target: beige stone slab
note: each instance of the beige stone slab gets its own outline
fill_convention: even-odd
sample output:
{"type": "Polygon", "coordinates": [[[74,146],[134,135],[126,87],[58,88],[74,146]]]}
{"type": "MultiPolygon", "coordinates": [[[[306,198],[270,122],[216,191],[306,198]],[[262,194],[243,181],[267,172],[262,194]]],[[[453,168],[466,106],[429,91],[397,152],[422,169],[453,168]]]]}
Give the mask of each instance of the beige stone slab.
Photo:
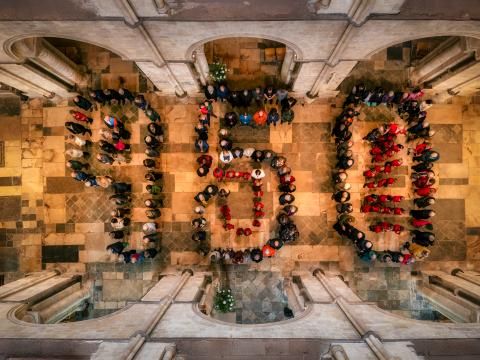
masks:
{"type": "Polygon", "coordinates": [[[61,162],[62,163],[51,163],[45,162],[43,165],[43,176],[48,177],[62,177],[66,175],[66,172],[65,163],[61,162]]]}
{"type": "Polygon", "coordinates": [[[468,164],[463,163],[461,164],[452,164],[440,163],[437,168],[438,170],[438,174],[440,177],[449,178],[467,178],[469,174],[469,171],[468,164]]]}
{"type": "Polygon", "coordinates": [[[308,192],[298,192],[298,191],[294,193],[295,199],[295,205],[299,207],[298,216],[319,216],[322,211],[320,204],[319,195],[318,193],[308,192]]]}
{"type": "Polygon", "coordinates": [[[22,170],[22,183],[35,183],[42,182],[42,170],[39,168],[27,168],[22,170]]]}
{"type": "Polygon", "coordinates": [[[0,196],[6,196],[21,195],[22,191],[22,187],[20,186],[0,186],[0,196]]]}
{"type": "Polygon", "coordinates": [[[21,148],[21,140],[6,140],[5,143],[5,147],[9,150],[8,148],[13,147],[17,147],[21,148]]]}
{"type": "Polygon", "coordinates": [[[66,233],[65,236],[64,241],[64,245],[84,245],[85,243],[85,238],[86,240],[85,234],[79,233],[66,233]]]}
{"type": "Polygon", "coordinates": [[[46,136],[43,143],[44,149],[53,149],[59,151],[64,151],[65,149],[65,137],[63,136],[46,136]]]}
{"type": "Polygon", "coordinates": [[[99,222],[97,223],[75,223],[75,231],[81,233],[103,233],[104,231],[104,223],[99,222]]]}
{"type": "Polygon", "coordinates": [[[292,143],[293,134],[292,127],[291,125],[285,124],[280,124],[275,127],[273,126],[270,127],[270,143],[274,144],[275,143],[283,144],[288,143],[292,143]]]}
{"type": "Polygon", "coordinates": [[[166,170],[170,171],[183,172],[191,172],[196,170],[197,166],[196,160],[199,154],[189,153],[166,153],[161,156],[163,161],[165,161],[167,166],[166,170]]]}
{"type": "Polygon", "coordinates": [[[169,142],[173,144],[182,144],[191,143],[191,139],[195,136],[194,128],[191,124],[187,123],[171,123],[168,127],[169,142]]]}
{"type": "Polygon", "coordinates": [[[299,123],[316,123],[321,122],[330,123],[332,120],[331,108],[330,104],[314,104],[307,106],[303,107],[298,105],[294,108],[295,116],[294,122],[299,123]]]}
{"type": "Polygon", "coordinates": [[[72,117],[69,113],[69,110],[74,109],[71,107],[49,107],[43,109],[44,125],[50,127],[59,126],[63,126],[66,121],[71,121],[72,117]]]}
{"type": "Polygon", "coordinates": [[[65,194],[44,194],[44,202],[45,206],[48,206],[48,208],[53,208],[57,209],[61,208],[65,208],[65,194]]]}
{"type": "Polygon", "coordinates": [[[179,252],[173,251],[170,253],[171,261],[171,265],[209,265],[209,258],[203,256],[197,252],[193,252],[189,251],[179,252]]]}
{"type": "Polygon", "coordinates": [[[20,166],[15,166],[17,167],[6,167],[0,168],[0,177],[20,176],[22,171],[20,166]]]}
{"type": "Polygon", "coordinates": [[[283,247],[281,251],[278,252],[278,256],[281,258],[288,258],[293,259],[297,261],[338,261],[339,257],[338,246],[310,245],[292,245],[283,247]]]}
{"type": "Polygon", "coordinates": [[[5,150],[5,167],[17,167],[21,166],[22,154],[22,150],[18,147],[11,147],[5,150]]]}
{"type": "Polygon", "coordinates": [[[439,186],[437,190],[436,197],[440,199],[460,199],[465,198],[468,196],[469,192],[469,187],[464,185],[441,185],[443,186],[439,186]]]}
{"type": "Polygon", "coordinates": [[[462,123],[462,105],[452,104],[434,104],[427,112],[427,117],[428,121],[432,124],[458,124],[462,123]]]}
{"type": "Polygon", "coordinates": [[[47,246],[58,245],[64,245],[65,235],[64,233],[50,233],[46,235],[43,241],[43,244],[47,246]]]}
{"type": "Polygon", "coordinates": [[[46,224],[57,223],[65,223],[66,221],[66,213],[65,208],[54,208],[48,209],[46,208],[44,212],[45,216],[45,220],[44,220],[46,224]]]}

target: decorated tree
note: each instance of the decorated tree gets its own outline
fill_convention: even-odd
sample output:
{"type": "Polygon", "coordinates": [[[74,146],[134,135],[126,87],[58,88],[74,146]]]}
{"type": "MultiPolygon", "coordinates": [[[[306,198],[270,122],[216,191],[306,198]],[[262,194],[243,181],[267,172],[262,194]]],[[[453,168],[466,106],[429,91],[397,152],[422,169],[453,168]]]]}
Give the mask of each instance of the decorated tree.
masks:
{"type": "Polygon", "coordinates": [[[226,64],[221,63],[217,61],[213,62],[215,63],[209,64],[209,73],[210,79],[216,83],[220,83],[225,81],[226,79],[227,72],[227,68],[226,64]]]}
{"type": "Polygon", "coordinates": [[[214,300],[214,309],[223,313],[232,312],[234,311],[235,301],[232,294],[230,289],[228,288],[221,289],[219,288],[216,293],[214,300]]]}

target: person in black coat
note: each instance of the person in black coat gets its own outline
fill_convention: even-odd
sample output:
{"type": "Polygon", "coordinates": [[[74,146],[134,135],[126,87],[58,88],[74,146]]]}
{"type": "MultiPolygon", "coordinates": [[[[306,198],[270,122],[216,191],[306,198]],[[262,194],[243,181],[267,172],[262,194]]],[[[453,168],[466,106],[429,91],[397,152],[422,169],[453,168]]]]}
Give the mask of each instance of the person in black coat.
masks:
{"type": "Polygon", "coordinates": [[[425,172],[429,170],[433,167],[433,163],[430,162],[424,163],[423,162],[415,165],[414,165],[411,167],[413,171],[418,172],[425,172]]]}
{"type": "Polygon", "coordinates": [[[217,91],[214,86],[210,85],[209,85],[205,88],[204,95],[205,93],[205,98],[208,100],[216,101],[217,99],[217,91]]]}
{"type": "Polygon", "coordinates": [[[156,123],[152,122],[148,124],[147,129],[150,134],[154,136],[160,136],[164,135],[164,132],[162,126],[161,126],[156,123]]]}
{"type": "Polygon", "coordinates": [[[205,231],[201,230],[192,234],[192,240],[195,241],[199,242],[201,241],[205,241],[207,237],[207,233],[205,231]]]}
{"type": "Polygon", "coordinates": [[[353,158],[345,156],[341,156],[343,157],[338,158],[338,161],[335,167],[338,169],[345,170],[349,169],[350,168],[354,165],[354,161],[353,158]]]}
{"type": "Polygon", "coordinates": [[[245,89],[240,93],[240,97],[241,105],[244,107],[249,107],[251,103],[252,99],[252,95],[250,91],[246,89],[245,89]]]}
{"type": "Polygon", "coordinates": [[[93,105],[89,100],[82,96],[78,95],[73,98],[73,101],[75,105],[86,111],[92,111],[94,106],[93,105]]]}
{"type": "Polygon", "coordinates": [[[131,193],[132,187],[132,185],[128,183],[120,182],[116,182],[111,185],[111,186],[115,193],[118,194],[131,193]]]}
{"type": "Polygon", "coordinates": [[[234,127],[238,122],[238,117],[237,113],[233,112],[227,112],[225,115],[224,120],[225,126],[226,126],[230,128],[234,127]]]}
{"type": "Polygon", "coordinates": [[[350,199],[350,193],[346,191],[338,191],[332,195],[332,199],[337,202],[341,203],[345,203],[349,201],[350,199]]]}
{"type": "Polygon", "coordinates": [[[265,158],[264,152],[261,150],[255,150],[251,156],[251,159],[254,161],[258,162],[262,162],[265,158]]]}
{"type": "Polygon", "coordinates": [[[145,174],[145,180],[154,182],[162,179],[163,178],[163,174],[159,172],[151,171],[150,171],[145,174]]]}
{"type": "Polygon", "coordinates": [[[92,131],[89,129],[80,124],[73,122],[66,122],[65,124],[65,128],[69,131],[74,134],[80,134],[85,135],[85,133],[87,133],[91,136],[92,135],[92,131]]]}
{"type": "Polygon", "coordinates": [[[337,213],[341,214],[344,213],[349,213],[353,212],[353,205],[350,203],[339,203],[336,205],[336,209],[337,213]]]}
{"type": "Polygon", "coordinates": [[[104,140],[99,140],[99,142],[98,143],[101,150],[109,154],[115,154],[117,151],[115,147],[111,144],[108,142],[104,140]]]}
{"type": "Polygon", "coordinates": [[[118,91],[118,92],[121,97],[120,104],[125,104],[125,101],[129,101],[132,104],[135,98],[134,96],[128,89],[124,88],[120,88],[118,91]]]}
{"type": "Polygon", "coordinates": [[[155,160],[148,158],[146,159],[144,159],[143,162],[144,167],[149,168],[154,168],[156,167],[156,163],[155,160]]]}
{"type": "Polygon", "coordinates": [[[292,203],[295,201],[295,197],[292,194],[288,193],[284,193],[280,195],[279,200],[280,205],[287,205],[292,203]]]}
{"type": "Polygon", "coordinates": [[[118,241],[107,246],[105,250],[109,251],[114,254],[121,254],[123,251],[125,247],[125,243],[118,241]]]}
{"type": "Polygon", "coordinates": [[[417,207],[422,208],[424,208],[435,204],[435,198],[429,196],[425,196],[423,197],[414,199],[414,203],[417,207]]]}
{"type": "Polygon", "coordinates": [[[421,155],[413,157],[413,161],[427,163],[431,163],[439,160],[440,159],[440,155],[438,152],[431,150],[425,150],[421,155]]]}
{"type": "MultiPolygon", "coordinates": [[[[124,232],[121,230],[114,230],[116,231],[111,231],[109,234],[110,238],[118,240],[124,238],[124,232]]],[[[110,247],[107,247],[107,251],[109,248],[110,247]]],[[[110,244],[109,246],[111,246],[110,244]]],[[[122,249],[123,251],[123,248],[122,249]]]]}
{"type": "Polygon", "coordinates": [[[410,210],[410,216],[411,216],[416,219],[428,219],[434,216],[435,216],[435,211],[426,209],[422,210],[410,210]]]}
{"type": "Polygon", "coordinates": [[[144,256],[145,258],[149,258],[153,259],[158,254],[158,250],[157,250],[154,248],[148,248],[144,250],[144,256]]]}
{"type": "Polygon", "coordinates": [[[431,232],[423,232],[418,230],[414,230],[412,231],[411,232],[412,238],[412,242],[426,247],[434,245],[435,241],[435,234],[431,232]]]}
{"type": "Polygon", "coordinates": [[[228,100],[230,103],[232,107],[236,107],[241,106],[241,100],[238,92],[236,91],[232,91],[228,100]]]}

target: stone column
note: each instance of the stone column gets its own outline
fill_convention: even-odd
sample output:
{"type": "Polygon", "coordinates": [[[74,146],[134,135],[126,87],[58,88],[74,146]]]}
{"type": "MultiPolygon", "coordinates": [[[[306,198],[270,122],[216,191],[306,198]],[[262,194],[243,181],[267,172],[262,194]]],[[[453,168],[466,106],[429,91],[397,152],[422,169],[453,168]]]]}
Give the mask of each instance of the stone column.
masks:
{"type": "Polygon", "coordinates": [[[55,98],[56,94],[45,89],[40,86],[9,71],[0,66],[0,82],[4,83],[17,89],[30,96],[37,96],[39,95],[49,99],[55,98]]]}
{"type": "Polygon", "coordinates": [[[73,85],[77,84],[82,85],[86,84],[88,78],[79,70],[78,66],[59,51],[47,41],[41,38],[32,38],[19,41],[14,44],[12,50],[19,58],[28,59],[51,73],[61,78],[68,83],[73,85]]]}
{"type": "Polygon", "coordinates": [[[171,14],[171,10],[169,6],[165,1],[166,0],[154,0],[155,6],[156,4],[157,12],[162,16],[168,16],[171,14]]]}
{"type": "Polygon", "coordinates": [[[27,277],[13,282],[0,287],[0,299],[7,297],[13,294],[24,290],[47,280],[57,276],[61,273],[58,271],[43,271],[36,274],[31,274],[33,275],[27,277]]]}
{"type": "Polygon", "coordinates": [[[281,79],[283,83],[287,85],[290,83],[291,79],[292,72],[295,65],[295,53],[291,48],[287,47],[286,46],[286,51],[281,70],[281,79]]]}
{"type": "Polygon", "coordinates": [[[209,77],[209,69],[208,62],[204,51],[203,44],[202,46],[195,50],[193,53],[195,70],[196,70],[199,76],[200,83],[204,86],[208,85],[209,77]]]}
{"type": "Polygon", "coordinates": [[[479,286],[480,286],[480,273],[473,271],[465,271],[458,269],[455,270],[457,271],[453,271],[452,274],[453,275],[461,278],[479,286]]]}
{"type": "Polygon", "coordinates": [[[357,61],[339,61],[335,66],[327,65],[324,66],[311,89],[307,95],[310,98],[314,98],[318,96],[322,97],[326,97],[335,96],[338,92],[337,88],[350,73],[357,63],[357,61]]]}

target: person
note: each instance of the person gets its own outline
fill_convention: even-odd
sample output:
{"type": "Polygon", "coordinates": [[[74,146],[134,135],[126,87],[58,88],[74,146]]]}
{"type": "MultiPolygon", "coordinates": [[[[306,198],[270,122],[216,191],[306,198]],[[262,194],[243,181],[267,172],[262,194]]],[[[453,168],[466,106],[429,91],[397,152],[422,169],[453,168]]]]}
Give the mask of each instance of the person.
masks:
{"type": "Polygon", "coordinates": [[[341,156],[343,157],[338,158],[338,161],[336,165],[334,166],[338,169],[342,170],[346,170],[350,168],[354,165],[354,161],[353,158],[345,156],[341,156]]]}
{"type": "Polygon", "coordinates": [[[230,163],[234,158],[232,152],[228,150],[222,150],[219,157],[220,161],[225,165],[230,163]]]}
{"type": "Polygon", "coordinates": [[[160,146],[160,142],[158,141],[156,137],[149,135],[148,135],[144,137],[144,143],[145,143],[147,147],[152,148],[156,148],[160,146]]]}
{"type": "Polygon", "coordinates": [[[117,152],[125,152],[123,151],[129,152],[131,151],[131,147],[130,145],[125,143],[121,140],[120,139],[116,141],[113,146],[117,152]]]}
{"type": "Polygon", "coordinates": [[[72,171],[70,174],[72,178],[73,178],[78,181],[87,181],[92,176],[82,171],[72,171]]]}
{"type": "Polygon", "coordinates": [[[345,203],[349,201],[350,199],[350,193],[346,191],[338,191],[332,195],[332,199],[340,203],[345,203]]]}
{"type": "Polygon", "coordinates": [[[219,189],[216,185],[210,184],[206,186],[203,192],[204,192],[204,194],[208,195],[208,197],[216,196],[219,190],[219,189]]]}
{"type": "Polygon", "coordinates": [[[426,247],[434,245],[435,241],[435,235],[431,232],[423,232],[419,230],[415,230],[411,231],[412,238],[412,242],[420,245],[426,247]]]}
{"type": "Polygon", "coordinates": [[[81,158],[83,157],[87,159],[90,155],[89,153],[78,149],[70,148],[65,151],[65,154],[73,158],[81,158]]]}
{"type": "Polygon", "coordinates": [[[241,124],[244,125],[250,125],[252,120],[252,115],[247,113],[248,112],[245,112],[241,114],[239,118],[241,124]]]}
{"type": "Polygon", "coordinates": [[[162,186],[153,184],[152,186],[151,184],[146,186],[146,189],[149,194],[156,195],[161,193],[162,191],[162,186]]]}
{"type": "Polygon", "coordinates": [[[145,174],[145,180],[153,182],[160,180],[163,178],[163,174],[159,172],[151,171],[150,171],[145,174]]]}
{"type": "MultiPolygon", "coordinates": [[[[128,244],[129,243],[118,241],[107,246],[106,249],[109,253],[114,254],[120,255],[128,244]]],[[[120,231],[122,234],[124,233],[120,231]]]]}
{"type": "Polygon", "coordinates": [[[408,249],[410,253],[414,256],[416,260],[423,260],[429,256],[430,252],[430,251],[427,247],[414,243],[410,244],[409,243],[408,249]]]}
{"type": "Polygon", "coordinates": [[[82,113],[78,111],[72,110],[69,111],[69,112],[73,117],[75,120],[88,123],[90,124],[93,123],[93,119],[82,113]]]}
{"type": "Polygon", "coordinates": [[[124,128],[124,124],[121,121],[114,117],[113,116],[105,115],[103,121],[106,126],[111,129],[118,128],[124,128]]]}
{"type": "Polygon", "coordinates": [[[151,122],[157,122],[161,121],[161,117],[160,116],[154,109],[150,108],[145,111],[146,116],[148,117],[151,122]]]}
{"type": "Polygon", "coordinates": [[[80,134],[85,135],[85,133],[88,133],[91,137],[92,135],[92,131],[89,129],[80,124],[72,122],[66,122],[65,125],[66,129],[72,133],[75,134],[80,134]]]}
{"type": "Polygon", "coordinates": [[[97,153],[96,159],[100,162],[104,164],[111,165],[113,164],[114,160],[112,157],[106,154],[102,153],[98,154],[97,153]]]}
{"type": "Polygon", "coordinates": [[[147,168],[154,168],[156,167],[156,163],[155,160],[148,158],[143,160],[143,166],[147,168]]]}
{"type": "Polygon", "coordinates": [[[83,96],[78,95],[73,98],[73,100],[74,104],[80,108],[86,111],[92,111],[93,109],[93,104],[83,96]]]}
{"type": "Polygon", "coordinates": [[[336,172],[332,175],[332,179],[335,184],[343,183],[344,182],[348,179],[348,175],[346,171],[334,171],[336,172]]]}
{"type": "Polygon", "coordinates": [[[203,206],[206,206],[208,203],[209,198],[210,200],[210,195],[206,194],[203,192],[198,192],[194,197],[194,199],[195,201],[203,206]]]}
{"type": "Polygon", "coordinates": [[[194,229],[200,229],[204,228],[207,224],[207,220],[203,217],[199,217],[192,220],[191,224],[194,229]]]}
{"type": "Polygon", "coordinates": [[[421,155],[413,157],[413,161],[427,163],[431,163],[439,160],[440,159],[440,155],[438,152],[431,150],[425,150],[421,155]]]}
{"type": "Polygon", "coordinates": [[[264,102],[268,104],[273,104],[276,98],[276,92],[274,88],[270,86],[266,88],[263,95],[264,95],[264,102]]]}
{"type": "Polygon", "coordinates": [[[96,179],[97,184],[101,187],[104,188],[108,188],[113,182],[113,178],[112,178],[109,176],[97,176],[96,179]]]}
{"type": "Polygon", "coordinates": [[[153,259],[158,254],[158,250],[154,248],[148,248],[144,250],[144,257],[147,258],[153,259]]]}
{"type": "Polygon", "coordinates": [[[120,103],[122,105],[124,105],[126,100],[127,101],[132,104],[135,98],[131,92],[128,89],[124,88],[119,88],[118,92],[121,98],[120,103]]]}
{"type": "Polygon", "coordinates": [[[114,230],[110,232],[109,231],[109,235],[111,239],[116,239],[114,240],[123,239],[125,235],[124,231],[120,230],[114,230]]]}
{"type": "Polygon", "coordinates": [[[254,262],[258,263],[262,261],[263,259],[263,254],[261,250],[262,249],[257,248],[253,248],[255,249],[250,250],[250,259],[254,262]]]}
{"type": "Polygon", "coordinates": [[[414,199],[414,203],[417,207],[422,208],[424,208],[435,204],[435,198],[434,198],[430,196],[425,196],[423,197],[414,199]]]}
{"type": "Polygon", "coordinates": [[[140,109],[144,111],[149,107],[149,105],[145,99],[145,97],[141,94],[140,94],[136,96],[134,100],[134,104],[140,109]]]}
{"type": "Polygon", "coordinates": [[[192,240],[198,242],[205,241],[207,239],[207,235],[206,231],[202,230],[201,230],[192,234],[192,240]]]}
{"type": "Polygon", "coordinates": [[[145,154],[150,157],[158,157],[160,156],[160,152],[158,150],[151,148],[146,147],[148,148],[145,150],[145,154]]]}
{"type": "Polygon", "coordinates": [[[109,197],[109,200],[116,206],[123,206],[127,204],[131,201],[131,199],[130,195],[126,194],[114,194],[109,197]]]}
{"type": "Polygon", "coordinates": [[[298,212],[298,207],[297,207],[294,205],[293,205],[290,204],[283,207],[282,211],[284,211],[287,216],[292,216],[298,212]]]}
{"type": "Polygon", "coordinates": [[[281,192],[288,193],[292,193],[296,191],[296,186],[293,184],[280,184],[278,187],[279,191],[281,192]]]}
{"type": "Polygon", "coordinates": [[[267,119],[267,125],[269,125],[273,124],[273,125],[275,128],[278,121],[279,121],[280,117],[276,108],[274,107],[269,111],[267,119]]]}
{"type": "Polygon", "coordinates": [[[104,88],[103,93],[106,99],[109,104],[113,102],[112,101],[117,104],[121,104],[121,102],[123,99],[123,98],[116,90],[112,89],[105,89],[104,88]]]}
{"type": "Polygon", "coordinates": [[[204,153],[208,152],[209,148],[209,145],[207,141],[206,140],[198,139],[197,140],[195,144],[195,147],[197,152],[204,153]]]}
{"type": "Polygon", "coordinates": [[[102,106],[107,102],[107,98],[106,97],[101,89],[97,89],[89,92],[89,95],[94,101],[102,106]]]}
{"type": "Polygon", "coordinates": [[[261,150],[257,150],[259,149],[255,150],[251,157],[251,159],[255,161],[256,162],[262,162],[265,158],[264,152],[261,150]]]}
{"type": "Polygon", "coordinates": [[[265,172],[261,169],[256,169],[252,171],[251,176],[254,179],[262,179],[266,176],[265,172]]]}
{"type": "Polygon", "coordinates": [[[349,213],[353,212],[353,205],[350,203],[339,203],[336,205],[336,209],[337,213],[341,214],[345,213],[349,213]]]}
{"type": "Polygon", "coordinates": [[[279,177],[283,177],[290,174],[292,170],[291,169],[291,168],[285,165],[284,165],[279,168],[278,167],[277,173],[279,177]]]}
{"type": "Polygon", "coordinates": [[[426,209],[422,209],[424,210],[410,210],[410,216],[414,218],[414,219],[423,220],[428,219],[436,215],[435,211],[426,209]]]}
{"type": "Polygon", "coordinates": [[[116,153],[116,149],[115,146],[104,140],[99,140],[98,144],[101,150],[109,154],[114,154],[116,153]]]}
{"type": "Polygon", "coordinates": [[[244,89],[240,94],[240,105],[246,108],[250,106],[252,100],[252,96],[251,92],[247,89],[244,89]]]}
{"type": "Polygon", "coordinates": [[[92,144],[93,143],[89,140],[87,140],[83,139],[76,135],[68,135],[66,142],[77,146],[80,147],[90,147],[92,144]]]}
{"type": "Polygon", "coordinates": [[[226,199],[230,195],[230,191],[229,189],[221,188],[219,191],[218,195],[221,197],[226,199]]]}
{"type": "Polygon", "coordinates": [[[287,159],[285,157],[281,156],[274,156],[271,162],[271,167],[275,169],[278,169],[286,165],[286,163],[287,159]]]}
{"type": "Polygon", "coordinates": [[[113,229],[117,230],[121,230],[128,226],[130,223],[131,222],[129,218],[127,217],[113,217],[110,222],[111,225],[113,229]]]}
{"type": "Polygon", "coordinates": [[[164,134],[163,127],[154,122],[152,122],[147,125],[147,129],[149,133],[153,136],[163,136],[164,134]]]}
{"type": "Polygon", "coordinates": [[[147,222],[142,225],[142,232],[145,234],[155,233],[157,230],[157,223],[153,222],[147,222]]]}
{"type": "Polygon", "coordinates": [[[224,138],[220,140],[219,143],[220,148],[224,150],[231,150],[233,146],[233,142],[231,140],[224,138]]]}
{"type": "Polygon", "coordinates": [[[220,84],[220,85],[217,90],[217,96],[218,100],[222,102],[226,102],[228,100],[229,96],[229,91],[228,87],[224,84],[220,84]]]}
{"type": "Polygon", "coordinates": [[[267,122],[267,113],[262,109],[261,109],[254,114],[253,119],[256,125],[259,126],[264,126],[267,122]]]}
{"type": "Polygon", "coordinates": [[[153,209],[161,206],[161,203],[159,201],[152,199],[146,199],[144,202],[145,207],[153,209]]]}
{"type": "Polygon", "coordinates": [[[157,208],[155,209],[149,209],[145,211],[146,216],[150,219],[155,219],[161,216],[161,213],[159,209],[157,208]]]}
{"type": "Polygon", "coordinates": [[[111,213],[110,213],[112,217],[123,217],[131,213],[130,209],[126,208],[116,208],[116,209],[111,211],[111,213]]]}
{"type": "Polygon", "coordinates": [[[122,182],[116,182],[111,185],[112,189],[116,194],[131,193],[132,191],[132,185],[128,183],[122,182]]]}
{"type": "Polygon", "coordinates": [[[205,165],[202,165],[196,170],[197,176],[202,177],[204,177],[208,175],[210,168],[205,165]]]}
{"type": "Polygon", "coordinates": [[[281,122],[282,124],[286,122],[286,123],[291,124],[294,119],[294,111],[291,109],[283,109],[281,113],[281,122]]]}
{"type": "Polygon", "coordinates": [[[237,123],[238,121],[238,117],[236,113],[234,112],[227,112],[225,115],[224,120],[225,126],[229,127],[230,128],[234,127],[237,123]]]}
{"type": "Polygon", "coordinates": [[[280,205],[288,205],[294,202],[295,201],[295,197],[292,194],[288,193],[284,193],[279,196],[279,201],[280,205]]]}
{"type": "Polygon", "coordinates": [[[82,169],[88,170],[90,166],[88,163],[84,163],[74,160],[68,160],[66,164],[67,167],[72,169],[73,170],[84,170],[82,169]]]}
{"type": "Polygon", "coordinates": [[[214,86],[210,85],[206,86],[204,93],[206,99],[209,100],[213,101],[217,101],[217,91],[214,86]]]}

